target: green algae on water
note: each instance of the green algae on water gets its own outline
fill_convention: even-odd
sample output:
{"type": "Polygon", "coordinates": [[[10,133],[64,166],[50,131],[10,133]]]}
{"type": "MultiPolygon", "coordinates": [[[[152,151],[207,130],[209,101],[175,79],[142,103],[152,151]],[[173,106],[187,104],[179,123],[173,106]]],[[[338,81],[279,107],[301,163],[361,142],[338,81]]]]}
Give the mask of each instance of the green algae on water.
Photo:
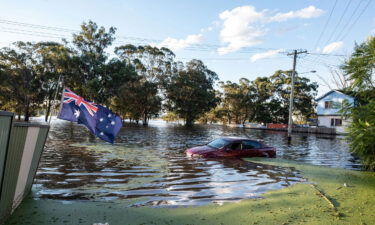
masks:
{"type": "Polygon", "coordinates": [[[222,206],[213,204],[197,207],[160,208],[140,207],[128,207],[124,204],[105,202],[71,202],[71,204],[64,204],[60,201],[54,200],[36,200],[29,197],[5,224],[9,225],[14,224],[20,225],[25,224],[51,225],[56,224],[80,224],[107,223],[111,225],[134,224],[228,224],[232,225],[239,224],[375,224],[375,173],[332,168],[310,165],[277,159],[251,158],[249,161],[287,167],[294,167],[307,179],[308,183],[301,183],[282,189],[265,193],[261,199],[253,199],[243,200],[238,203],[226,203],[222,206]],[[336,210],[318,193],[317,189],[331,201],[336,210]],[[316,189],[309,184],[314,184],[316,189]]]}

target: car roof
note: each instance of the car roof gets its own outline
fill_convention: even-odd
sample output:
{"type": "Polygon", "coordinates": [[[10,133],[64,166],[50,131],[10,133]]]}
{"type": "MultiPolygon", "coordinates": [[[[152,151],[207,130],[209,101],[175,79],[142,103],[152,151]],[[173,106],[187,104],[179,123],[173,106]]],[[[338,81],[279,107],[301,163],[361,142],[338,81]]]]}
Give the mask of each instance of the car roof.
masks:
{"type": "Polygon", "coordinates": [[[223,139],[227,141],[255,141],[257,140],[253,140],[246,137],[236,137],[232,136],[234,137],[221,137],[221,139],[223,139]]]}

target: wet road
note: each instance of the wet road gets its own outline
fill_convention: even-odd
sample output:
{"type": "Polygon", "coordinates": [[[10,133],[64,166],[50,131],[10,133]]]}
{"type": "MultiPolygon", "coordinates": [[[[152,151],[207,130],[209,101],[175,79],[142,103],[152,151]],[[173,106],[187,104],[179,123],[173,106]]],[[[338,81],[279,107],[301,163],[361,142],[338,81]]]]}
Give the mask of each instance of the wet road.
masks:
{"type": "Polygon", "coordinates": [[[268,190],[278,189],[303,181],[298,172],[292,169],[245,162],[239,159],[189,159],[182,153],[186,148],[204,144],[215,138],[222,136],[245,136],[262,141],[269,145],[277,148],[278,157],[296,160],[318,165],[354,169],[358,168],[358,163],[348,151],[346,142],[341,139],[315,136],[295,135],[291,144],[288,144],[286,134],[220,126],[216,125],[198,126],[189,129],[173,124],[169,124],[159,121],[153,121],[149,127],[127,125],[121,130],[115,145],[106,144],[99,140],[93,138],[84,127],[61,121],[55,121],[51,129],[47,143],[37,174],[34,194],[36,198],[41,198],[65,200],[116,201],[125,201],[130,206],[153,206],[202,205],[214,202],[220,204],[225,202],[257,197],[268,190]]]}

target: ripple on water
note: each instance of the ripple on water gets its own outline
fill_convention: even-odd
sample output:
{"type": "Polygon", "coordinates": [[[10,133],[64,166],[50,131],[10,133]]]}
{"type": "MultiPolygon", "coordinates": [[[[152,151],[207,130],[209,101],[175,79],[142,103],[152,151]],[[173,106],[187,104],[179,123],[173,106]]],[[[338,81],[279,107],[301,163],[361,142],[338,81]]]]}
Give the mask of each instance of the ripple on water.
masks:
{"type": "Polygon", "coordinates": [[[272,133],[219,126],[199,126],[189,129],[171,124],[164,124],[150,127],[128,126],[123,128],[120,133],[116,144],[110,145],[94,139],[83,127],[66,122],[55,121],[52,126],[43,156],[36,177],[36,197],[41,198],[68,200],[123,201],[131,200],[131,206],[151,206],[160,207],[184,205],[202,205],[210,203],[221,204],[225,202],[233,202],[248,198],[256,198],[266,191],[285,187],[302,181],[301,176],[292,168],[278,167],[247,162],[239,159],[187,159],[183,153],[185,149],[192,146],[204,144],[211,140],[220,136],[247,136],[251,138],[261,140],[270,145],[277,147],[278,151],[278,157],[303,161],[320,165],[349,168],[358,166],[358,162],[348,153],[345,141],[338,139],[320,139],[316,136],[296,136],[293,140],[292,145],[287,145],[285,133],[272,133]]]}

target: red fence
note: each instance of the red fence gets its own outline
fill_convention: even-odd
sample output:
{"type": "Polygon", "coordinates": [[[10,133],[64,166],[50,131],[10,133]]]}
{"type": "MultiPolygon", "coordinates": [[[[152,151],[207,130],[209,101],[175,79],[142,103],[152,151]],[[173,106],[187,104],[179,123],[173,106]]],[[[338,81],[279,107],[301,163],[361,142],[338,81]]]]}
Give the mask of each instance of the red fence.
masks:
{"type": "Polygon", "coordinates": [[[288,128],[288,125],[286,124],[281,124],[269,123],[268,125],[267,123],[267,128],[273,129],[288,128]]]}

